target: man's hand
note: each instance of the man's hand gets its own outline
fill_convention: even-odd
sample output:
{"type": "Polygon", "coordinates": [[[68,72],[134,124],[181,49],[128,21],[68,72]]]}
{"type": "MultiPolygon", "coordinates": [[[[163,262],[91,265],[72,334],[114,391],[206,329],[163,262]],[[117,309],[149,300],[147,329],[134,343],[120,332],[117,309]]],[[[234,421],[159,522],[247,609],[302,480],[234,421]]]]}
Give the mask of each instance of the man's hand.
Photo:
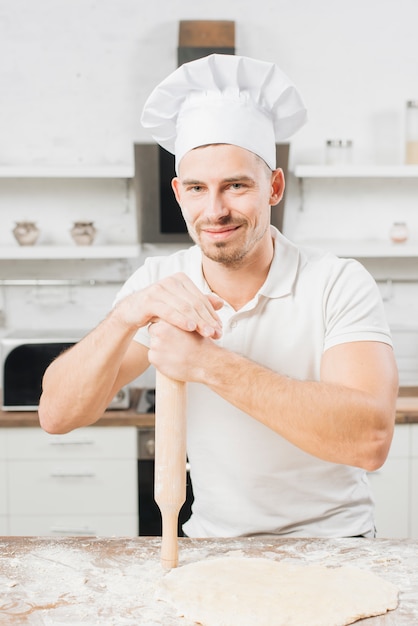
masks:
{"type": "Polygon", "coordinates": [[[151,340],[148,355],[149,362],[165,375],[176,380],[191,382],[205,382],[204,365],[207,361],[208,351],[212,348],[218,349],[211,338],[204,337],[197,332],[187,332],[164,321],[159,321],[148,326],[151,340]]]}
{"type": "Polygon", "coordinates": [[[204,295],[185,274],[177,273],[128,296],[118,304],[113,313],[122,323],[131,328],[138,328],[143,327],[152,322],[162,320],[180,329],[191,332],[195,331],[203,337],[210,337],[216,339],[221,336],[221,322],[215,311],[223,307],[223,301],[214,294],[204,295]]]}

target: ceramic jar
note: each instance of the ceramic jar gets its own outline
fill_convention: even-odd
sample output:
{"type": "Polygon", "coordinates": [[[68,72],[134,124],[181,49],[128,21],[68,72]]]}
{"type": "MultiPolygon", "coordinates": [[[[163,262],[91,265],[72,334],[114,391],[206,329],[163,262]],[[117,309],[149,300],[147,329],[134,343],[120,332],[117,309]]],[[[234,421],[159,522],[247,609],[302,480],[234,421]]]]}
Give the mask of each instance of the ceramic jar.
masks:
{"type": "Polygon", "coordinates": [[[77,245],[90,245],[93,243],[96,233],[96,229],[92,221],[76,221],[73,225],[70,232],[73,239],[77,245]]]}
{"type": "Polygon", "coordinates": [[[21,221],[17,222],[12,232],[16,239],[19,244],[23,246],[28,245],[34,245],[39,237],[40,231],[35,222],[27,221],[21,221]]]}

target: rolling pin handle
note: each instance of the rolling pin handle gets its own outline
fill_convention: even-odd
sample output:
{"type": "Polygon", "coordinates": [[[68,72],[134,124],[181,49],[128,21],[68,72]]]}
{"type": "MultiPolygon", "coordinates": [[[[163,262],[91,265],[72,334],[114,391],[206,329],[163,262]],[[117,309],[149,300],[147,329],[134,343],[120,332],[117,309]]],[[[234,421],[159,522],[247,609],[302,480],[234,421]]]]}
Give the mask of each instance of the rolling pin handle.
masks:
{"type": "Polygon", "coordinates": [[[155,431],[155,500],[160,509],[162,520],[161,564],[164,569],[170,569],[178,566],[178,518],[180,510],[186,498],[186,383],[169,378],[157,371],[156,376],[156,408],[155,431]]]}

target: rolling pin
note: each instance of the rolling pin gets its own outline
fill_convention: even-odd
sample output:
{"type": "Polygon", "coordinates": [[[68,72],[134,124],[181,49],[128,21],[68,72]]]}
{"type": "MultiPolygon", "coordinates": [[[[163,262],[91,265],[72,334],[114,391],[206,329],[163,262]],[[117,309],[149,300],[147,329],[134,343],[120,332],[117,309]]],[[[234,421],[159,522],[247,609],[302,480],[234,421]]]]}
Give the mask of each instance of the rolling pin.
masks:
{"type": "Polygon", "coordinates": [[[178,519],[180,510],[186,498],[186,384],[169,378],[157,371],[156,375],[155,418],[155,473],[154,498],[160,510],[162,519],[161,563],[164,569],[176,568],[178,564],[178,519]]]}

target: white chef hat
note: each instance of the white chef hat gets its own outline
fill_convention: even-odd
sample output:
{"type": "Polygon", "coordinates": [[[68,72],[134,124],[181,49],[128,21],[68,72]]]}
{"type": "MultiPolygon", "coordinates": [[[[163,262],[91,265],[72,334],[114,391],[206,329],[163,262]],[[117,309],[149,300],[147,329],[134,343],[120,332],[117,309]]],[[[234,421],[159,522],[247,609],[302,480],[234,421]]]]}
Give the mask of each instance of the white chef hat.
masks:
{"type": "Polygon", "coordinates": [[[237,55],[213,54],[182,65],[159,84],[150,95],[144,106],[141,121],[145,128],[149,128],[156,142],[176,156],[176,171],[183,156],[191,149],[208,144],[223,143],[237,145],[255,153],[265,160],[271,169],[276,168],[276,155],[275,144],[288,138],[306,122],[306,110],[300,95],[291,81],[275,64],[237,55]]]}

